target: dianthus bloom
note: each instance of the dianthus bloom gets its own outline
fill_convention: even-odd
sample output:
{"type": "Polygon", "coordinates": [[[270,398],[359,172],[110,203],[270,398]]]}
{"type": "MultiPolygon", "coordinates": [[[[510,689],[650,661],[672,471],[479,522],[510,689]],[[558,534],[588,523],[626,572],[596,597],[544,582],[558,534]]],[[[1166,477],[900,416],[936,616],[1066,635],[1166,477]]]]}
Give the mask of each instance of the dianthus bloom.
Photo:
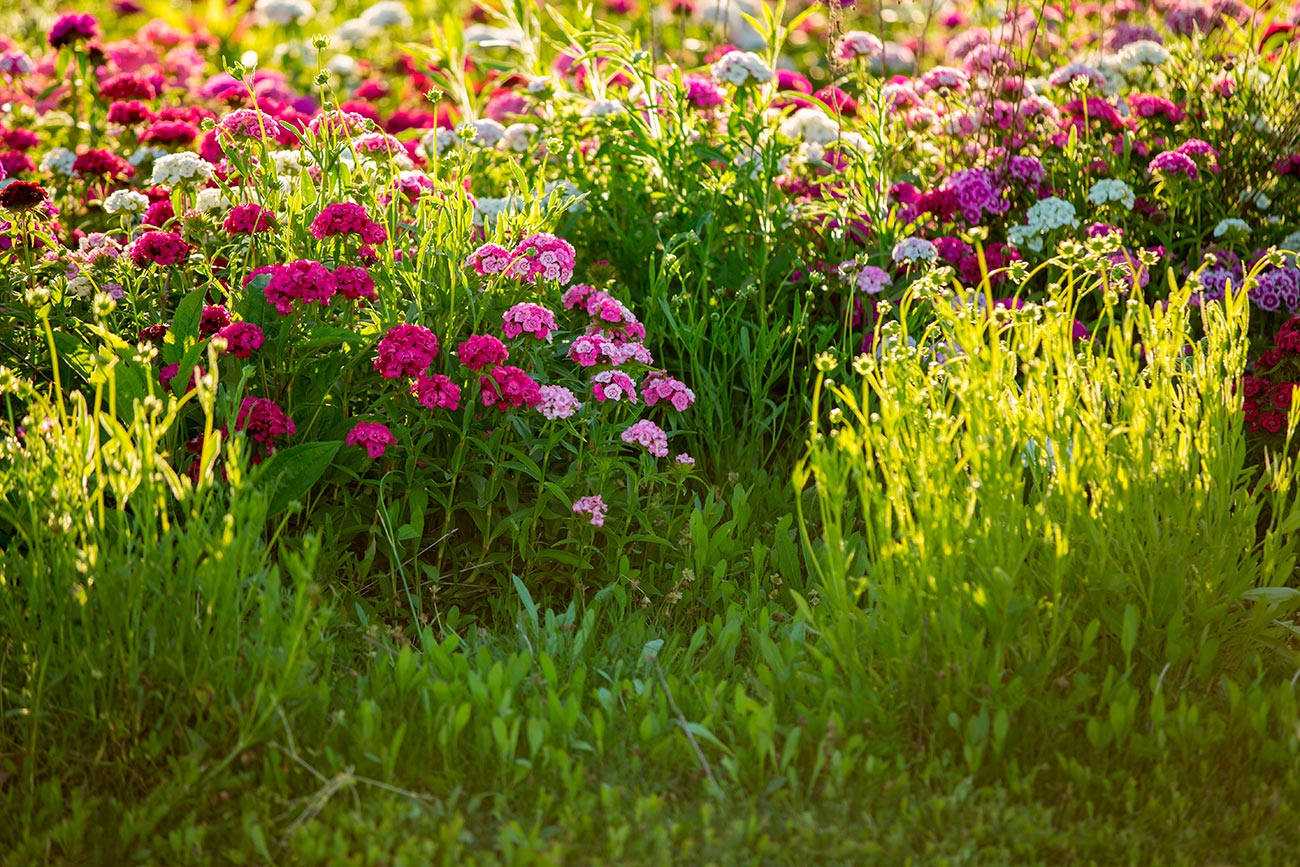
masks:
{"type": "Polygon", "coordinates": [[[1183,175],[1192,180],[1198,179],[1199,171],[1194,161],[1186,155],[1175,151],[1165,151],[1156,156],[1149,165],[1149,172],[1153,174],[1158,173],[1170,175],[1183,175]]]}
{"type": "Polygon", "coordinates": [[[269,399],[253,397],[246,397],[242,403],[236,419],[235,432],[244,431],[249,439],[264,446],[264,455],[253,454],[253,463],[259,463],[264,456],[269,456],[273,451],[273,443],[276,438],[296,434],[296,428],[293,422],[279,406],[269,399]]]}
{"type": "Polygon", "coordinates": [[[134,175],[134,169],[126,160],[110,151],[102,149],[93,149],[76,156],[72,165],[73,174],[78,177],[111,180],[117,178],[128,178],[134,175]]]}
{"type": "Polygon", "coordinates": [[[478,276],[485,276],[503,273],[510,264],[511,252],[497,244],[487,243],[475,250],[466,260],[466,266],[473,267],[478,276]]]}
{"type": "Polygon", "coordinates": [[[922,83],[926,89],[933,91],[942,90],[949,90],[961,93],[965,89],[969,79],[965,72],[955,68],[943,66],[937,66],[927,71],[922,77],[922,83]]]}
{"type": "Polygon", "coordinates": [[[500,364],[508,359],[508,349],[499,339],[491,335],[472,335],[457,346],[457,353],[460,363],[471,370],[477,371],[487,366],[500,364]]]}
{"type": "Polygon", "coordinates": [[[381,457],[384,453],[387,447],[396,443],[396,439],[386,425],[379,423],[359,422],[347,435],[345,441],[347,445],[361,446],[365,449],[369,457],[373,459],[381,457]]]}
{"type": "Polygon", "coordinates": [[[358,266],[348,266],[344,265],[334,269],[333,274],[338,293],[348,300],[371,299],[375,297],[375,287],[374,280],[366,269],[358,266]]]}
{"type": "Polygon", "coordinates": [[[773,76],[773,70],[755,53],[734,50],[726,53],[711,66],[711,73],[714,80],[740,86],[751,84],[762,84],[768,82],[773,76]]]}
{"type": "Polygon", "coordinates": [[[223,223],[223,229],[230,234],[256,234],[266,232],[272,229],[274,221],[274,212],[257,204],[241,204],[233,207],[227,215],[223,223]]]}
{"type": "Polygon", "coordinates": [[[429,409],[443,409],[454,410],[460,407],[461,388],[448,377],[442,374],[435,374],[431,376],[417,376],[411,386],[411,392],[421,405],[429,409]]]}
{"type": "Polygon", "coordinates": [[[243,359],[249,358],[254,351],[260,349],[264,341],[264,332],[258,325],[248,322],[240,321],[228,324],[217,332],[216,336],[224,340],[227,346],[226,351],[235,357],[243,359]]]}
{"type": "Polygon", "coordinates": [[[568,354],[572,360],[585,367],[591,367],[603,362],[617,365],[617,345],[602,335],[594,334],[580,336],[574,339],[570,347],[568,354]]]}
{"type": "Polygon", "coordinates": [[[231,317],[229,311],[222,305],[208,305],[203,308],[200,319],[199,332],[200,338],[207,338],[216,334],[231,323],[231,317]]]}
{"type": "Polygon", "coordinates": [[[684,452],[678,454],[675,458],[676,463],[687,466],[693,466],[696,462],[695,458],[688,453],[684,452]]]}
{"type": "Polygon", "coordinates": [[[188,254],[189,246],[180,235],[172,232],[151,231],[143,234],[133,242],[130,248],[130,257],[137,267],[146,267],[150,262],[164,267],[180,263],[188,254]]]}
{"type": "Polygon", "coordinates": [[[19,213],[33,210],[43,204],[47,198],[47,194],[43,187],[38,183],[26,181],[12,181],[0,191],[0,208],[12,213],[19,213]]]}
{"type": "Polygon", "coordinates": [[[277,138],[281,133],[281,126],[275,119],[256,109],[242,108],[230,112],[223,116],[216,127],[233,139],[252,139],[277,138]]]}
{"type": "Polygon", "coordinates": [[[48,34],[48,41],[51,47],[58,49],[76,42],[93,40],[99,36],[98,22],[91,14],[66,14],[57,19],[48,34]]]}
{"type": "Polygon", "coordinates": [[[535,407],[541,400],[540,386],[521,369],[511,366],[497,366],[488,375],[480,377],[482,404],[487,407],[497,406],[503,410],[513,407],[535,407]]]}
{"type": "Polygon", "coordinates": [[[321,263],[309,260],[299,260],[283,265],[270,266],[271,279],[263,291],[267,301],[275,306],[279,315],[286,316],[292,312],[292,302],[317,303],[323,306],[328,304],[338,288],[330,271],[321,263]]]}
{"type": "Polygon", "coordinates": [[[563,419],[571,417],[574,413],[581,409],[582,405],[571,390],[562,386],[540,386],[540,392],[541,398],[536,408],[543,416],[549,420],[563,419]]]}
{"type": "Polygon", "coordinates": [[[408,324],[399,324],[390,329],[379,342],[374,366],[384,377],[389,379],[407,376],[423,375],[439,351],[439,343],[435,335],[423,326],[408,324]]]}
{"type": "Polygon", "coordinates": [[[895,263],[929,262],[934,261],[937,256],[937,251],[934,244],[922,238],[914,236],[909,236],[899,241],[895,246],[892,252],[892,258],[895,263]]]}
{"type": "Polygon", "coordinates": [[[653,406],[661,400],[666,402],[679,412],[683,412],[695,402],[695,393],[683,383],[664,372],[655,370],[648,373],[641,384],[641,393],[646,405],[653,406]]]}
{"type": "Polygon", "coordinates": [[[637,391],[633,382],[627,374],[617,370],[606,370],[595,373],[591,378],[593,395],[597,401],[610,401],[626,400],[635,404],[638,399],[637,391]]]}
{"type": "Polygon", "coordinates": [[[539,340],[551,341],[556,325],[553,313],[546,308],[539,305],[528,303],[522,303],[513,306],[504,314],[502,328],[507,338],[515,338],[524,332],[539,340]]]}
{"type": "Polygon", "coordinates": [[[347,234],[356,234],[365,244],[380,244],[389,237],[386,228],[378,223],[371,221],[362,205],[351,203],[339,203],[326,206],[313,221],[310,227],[311,234],[318,239],[347,234]]]}
{"type": "Polygon", "coordinates": [[[694,108],[704,110],[716,108],[725,102],[725,98],[718,86],[712,79],[699,75],[686,75],[683,80],[686,101],[694,108]]]}
{"type": "Polygon", "coordinates": [[[880,39],[870,33],[863,31],[850,31],[845,33],[836,41],[833,51],[834,58],[843,61],[847,61],[860,57],[874,58],[880,56],[883,52],[883,45],[880,39]]]}
{"type": "Polygon", "coordinates": [[[575,501],[572,508],[575,514],[589,514],[591,526],[603,527],[604,522],[607,515],[608,508],[600,495],[591,495],[575,501]]]}
{"type": "Polygon", "coordinates": [[[514,249],[508,273],[528,283],[534,283],[539,277],[565,284],[571,280],[576,260],[574,248],[566,241],[548,233],[535,233],[524,238],[514,249]]]}
{"type": "Polygon", "coordinates": [[[636,422],[630,426],[621,434],[621,438],[625,443],[642,445],[652,455],[658,457],[665,457],[668,453],[667,438],[665,432],[657,425],[651,421],[643,419],[636,422]]]}

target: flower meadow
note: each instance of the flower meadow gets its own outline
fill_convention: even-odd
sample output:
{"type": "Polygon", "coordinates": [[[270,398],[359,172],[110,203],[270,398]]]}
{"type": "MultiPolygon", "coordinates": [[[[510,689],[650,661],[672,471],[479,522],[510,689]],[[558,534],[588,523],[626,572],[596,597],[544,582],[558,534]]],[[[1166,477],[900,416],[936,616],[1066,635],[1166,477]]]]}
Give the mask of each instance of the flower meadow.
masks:
{"type": "Polygon", "coordinates": [[[596,3],[255,0],[201,5],[116,1],[0,10],[0,804],[0,862],[19,864],[940,864],[1285,863],[1299,840],[1300,509],[1295,434],[1300,408],[1300,5],[1193,0],[1051,4],[602,0],[596,3]]]}

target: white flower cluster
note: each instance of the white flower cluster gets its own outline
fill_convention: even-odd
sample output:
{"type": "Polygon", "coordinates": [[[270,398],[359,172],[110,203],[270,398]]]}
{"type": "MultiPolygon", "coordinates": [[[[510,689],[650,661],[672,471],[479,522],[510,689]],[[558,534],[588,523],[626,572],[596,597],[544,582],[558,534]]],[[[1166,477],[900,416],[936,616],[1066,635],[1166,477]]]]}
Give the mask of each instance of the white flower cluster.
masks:
{"type": "Polygon", "coordinates": [[[505,137],[506,129],[500,122],[490,119],[481,119],[466,122],[463,126],[472,129],[472,135],[461,135],[462,139],[475,146],[486,148],[493,148],[505,137]]]}
{"type": "Polygon", "coordinates": [[[304,23],[315,15],[315,9],[308,0],[257,0],[253,10],[263,22],[284,26],[304,23]]]}
{"type": "Polygon", "coordinates": [[[473,222],[475,226],[490,227],[494,224],[500,215],[517,213],[523,210],[525,203],[520,197],[512,195],[500,198],[482,197],[476,199],[473,215],[473,222]]]}
{"type": "Polygon", "coordinates": [[[1124,46],[1117,54],[1117,58],[1122,69],[1127,73],[1132,73],[1143,67],[1158,67],[1169,61],[1170,53],[1159,43],[1149,40],[1140,40],[1124,46]]]}
{"type": "Polygon", "coordinates": [[[733,50],[724,55],[711,66],[712,76],[716,81],[741,86],[749,84],[762,84],[770,81],[773,76],[773,71],[758,55],[748,51],[739,51],[733,50]]]}
{"type": "Polygon", "coordinates": [[[626,114],[626,108],[619,99],[597,99],[588,104],[581,114],[584,118],[594,118],[626,114]]]}
{"type": "Polygon", "coordinates": [[[204,188],[197,193],[194,209],[202,213],[214,216],[224,215],[231,207],[231,203],[221,190],[216,188],[204,188]]]}
{"type": "Polygon", "coordinates": [[[398,28],[408,27],[413,23],[413,19],[405,5],[397,0],[380,0],[366,9],[361,15],[359,20],[375,29],[398,28]]]}
{"type": "Polygon", "coordinates": [[[938,258],[938,251],[934,244],[927,240],[916,236],[909,236],[897,242],[892,251],[892,258],[895,263],[932,262],[938,258]]]}
{"type": "Polygon", "coordinates": [[[1250,202],[1257,210],[1264,211],[1269,209],[1272,203],[1270,198],[1263,192],[1256,192],[1250,188],[1242,191],[1239,195],[1238,201],[1243,203],[1250,202]]]}
{"type": "Polygon", "coordinates": [[[73,151],[62,147],[55,147],[47,151],[43,157],[39,167],[42,172],[58,175],[71,176],[76,155],[73,151]]]}
{"type": "Polygon", "coordinates": [[[114,215],[118,214],[133,215],[145,214],[150,204],[148,197],[134,190],[115,190],[103,201],[103,208],[106,213],[114,215]]]}
{"type": "Polygon", "coordinates": [[[833,119],[817,108],[801,108],[788,117],[779,128],[779,132],[787,138],[797,141],[801,140],[812,144],[825,145],[837,140],[841,132],[840,127],[833,119]]]}
{"type": "Polygon", "coordinates": [[[196,153],[184,151],[158,157],[154,162],[151,183],[157,186],[170,187],[201,184],[211,177],[215,168],[196,153]]]}
{"type": "MultiPolygon", "coordinates": [[[[692,16],[696,22],[714,28],[717,36],[725,35],[725,41],[743,50],[757,50],[766,44],[764,37],[755,27],[751,19],[761,19],[763,15],[761,0],[701,0],[693,4],[692,16]]],[[[671,21],[670,4],[660,4],[662,10],[671,21]]]]}
{"type": "Polygon", "coordinates": [[[1103,179],[1094,183],[1089,192],[1087,198],[1090,203],[1099,206],[1112,202],[1118,202],[1127,210],[1132,210],[1136,202],[1135,194],[1128,184],[1118,179],[1103,179]]]}
{"type": "Polygon", "coordinates": [[[1225,218],[1217,223],[1213,231],[1214,238],[1221,238],[1227,235],[1231,235],[1244,237],[1249,235],[1251,230],[1249,224],[1245,221],[1239,218],[1225,218]]]}
{"type": "Polygon", "coordinates": [[[454,130],[436,127],[426,132],[420,139],[421,146],[426,155],[442,156],[447,150],[460,144],[460,139],[454,130]]]}
{"type": "Polygon", "coordinates": [[[1008,240],[1012,246],[1019,247],[1024,246],[1034,252],[1039,252],[1043,249],[1045,236],[1054,230],[1067,227],[1077,228],[1079,224],[1074,206],[1070,203],[1057,197],[1050,197],[1038,201],[1027,211],[1027,224],[1014,226],[1008,229],[1008,240]]]}
{"type": "Polygon", "coordinates": [[[504,149],[518,153],[523,153],[530,150],[533,137],[540,131],[535,124],[519,122],[506,126],[500,143],[504,149]]]}

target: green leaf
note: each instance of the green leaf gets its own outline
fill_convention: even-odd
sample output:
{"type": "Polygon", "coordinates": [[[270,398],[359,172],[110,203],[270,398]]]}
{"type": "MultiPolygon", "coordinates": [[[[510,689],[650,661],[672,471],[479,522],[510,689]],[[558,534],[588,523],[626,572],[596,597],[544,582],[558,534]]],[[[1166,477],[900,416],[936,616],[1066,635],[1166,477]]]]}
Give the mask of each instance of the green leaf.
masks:
{"type": "Polygon", "coordinates": [[[205,289],[196,289],[185,296],[177,306],[163,351],[164,363],[174,363],[180,360],[184,352],[199,341],[199,330],[205,297],[205,289]]]}
{"type": "Polygon", "coordinates": [[[287,508],[290,503],[304,495],[326,470],[341,446],[341,441],[302,444],[278,451],[263,464],[259,477],[265,481],[269,492],[268,515],[275,515],[287,508]]]}

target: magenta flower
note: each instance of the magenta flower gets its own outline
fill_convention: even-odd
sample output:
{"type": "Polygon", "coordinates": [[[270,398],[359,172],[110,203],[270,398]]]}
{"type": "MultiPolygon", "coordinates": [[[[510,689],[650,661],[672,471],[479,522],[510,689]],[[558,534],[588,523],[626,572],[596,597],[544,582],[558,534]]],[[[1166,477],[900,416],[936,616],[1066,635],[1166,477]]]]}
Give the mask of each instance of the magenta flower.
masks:
{"type": "Polygon", "coordinates": [[[460,407],[461,388],[447,376],[440,374],[429,376],[417,376],[411,387],[411,392],[421,405],[429,409],[443,409],[454,410],[460,407]]]}
{"type": "Polygon", "coordinates": [[[223,222],[223,229],[230,234],[246,234],[250,235],[270,231],[274,224],[274,212],[257,204],[243,204],[232,207],[223,222]]]}
{"type": "Polygon", "coordinates": [[[351,301],[362,299],[373,299],[375,295],[375,283],[367,270],[358,266],[344,266],[334,268],[333,275],[339,294],[351,301]]]}
{"type": "Polygon", "coordinates": [[[567,241],[547,233],[535,233],[524,238],[514,249],[508,273],[528,283],[534,283],[539,278],[556,281],[565,285],[571,280],[576,260],[574,248],[567,241]]]}
{"type": "Polygon", "coordinates": [[[599,402],[625,400],[632,403],[636,403],[638,399],[636,388],[630,377],[618,370],[606,370],[595,373],[591,379],[593,395],[599,402]]]}
{"type": "Polygon", "coordinates": [[[652,406],[662,400],[668,403],[678,412],[683,412],[695,402],[695,394],[686,385],[663,371],[651,371],[644,379],[641,386],[641,393],[646,406],[652,406]]]}
{"type": "Polygon", "coordinates": [[[168,266],[180,263],[188,255],[190,248],[180,235],[172,232],[150,231],[143,234],[132,243],[129,251],[132,262],[138,267],[143,268],[152,263],[162,266],[168,266]]]}
{"type": "Polygon", "coordinates": [[[370,220],[365,208],[361,205],[353,203],[339,203],[326,206],[313,221],[310,227],[311,234],[318,240],[343,235],[357,235],[364,244],[380,244],[389,237],[385,227],[370,220]]]}
{"type": "Polygon", "coordinates": [[[500,364],[508,359],[508,349],[499,339],[490,335],[472,335],[457,346],[457,353],[460,363],[471,370],[478,371],[487,366],[500,364]]]}
{"type": "Polygon", "coordinates": [[[98,22],[93,15],[84,14],[67,14],[58,18],[48,33],[48,41],[51,47],[58,49],[77,42],[93,40],[99,36],[98,22]]]}
{"type": "Polygon", "coordinates": [[[226,341],[227,347],[226,351],[235,357],[243,359],[249,358],[254,351],[260,349],[264,342],[264,332],[257,324],[241,321],[231,323],[220,330],[216,336],[226,341]]]}
{"type": "Polygon", "coordinates": [[[216,305],[204,306],[201,315],[199,333],[200,338],[208,338],[216,334],[231,323],[231,316],[229,312],[224,306],[216,305]]]}
{"type": "Polygon", "coordinates": [[[511,366],[497,366],[488,375],[480,377],[481,399],[483,406],[488,407],[496,406],[503,410],[511,408],[535,407],[541,400],[540,386],[521,369],[511,366]]]}
{"type": "Polygon", "coordinates": [[[257,463],[274,452],[274,440],[280,437],[290,436],[296,433],[296,428],[293,422],[279,406],[269,399],[253,397],[246,397],[242,403],[236,419],[235,432],[243,431],[250,440],[263,446],[263,451],[260,455],[254,451],[253,462],[257,463]]]}
{"type": "Polygon", "coordinates": [[[489,243],[481,246],[469,255],[465,263],[466,267],[473,267],[477,275],[482,276],[502,274],[510,264],[512,253],[498,244],[489,243]]]}
{"type": "Polygon", "coordinates": [[[435,335],[422,325],[400,324],[390,329],[378,343],[374,368],[390,379],[406,376],[422,376],[439,352],[439,343],[435,335]]]}
{"type": "Polygon", "coordinates": [[[321,263],[310,260],[299,260],[282,265],[268,267],[271,279],[263,291],[267,301],[275,306],[278,314],[284,316],[292,313],[292,302],[328,304],[338,289],[332,273],[321,263]]]}
{"type": "Polygon", "coordinates": [[[379,423],[359,422],[346,436],[345,444],[364,447],[369,457],[373,459],[381,457],[388,446],[395,444],[397,440],[386,425],[379,423]]]}
{"type": "Polygon", "coordinates": [[[1166,151],[1157,155],[1150,163],[1148,171],[1152,174],[1158,173],[1172,176],[1177,175],[1183,175],[1190,180],[1196,180],[1199,176],[1199,171],[1194,161],[1185,154],[1174,151],[1166,151]]]}
{"type": "Polygon", "coordinates": [[[536,408],[543,416],[549,420],[563,419],[568,418],[581,409],[582,405],[571,390],[562,386],[540,386],[541,399],[536,408]]]}

